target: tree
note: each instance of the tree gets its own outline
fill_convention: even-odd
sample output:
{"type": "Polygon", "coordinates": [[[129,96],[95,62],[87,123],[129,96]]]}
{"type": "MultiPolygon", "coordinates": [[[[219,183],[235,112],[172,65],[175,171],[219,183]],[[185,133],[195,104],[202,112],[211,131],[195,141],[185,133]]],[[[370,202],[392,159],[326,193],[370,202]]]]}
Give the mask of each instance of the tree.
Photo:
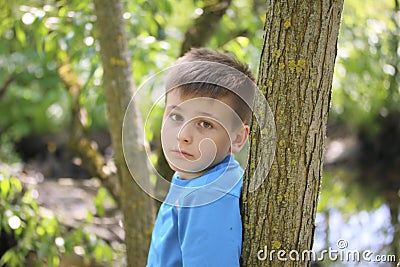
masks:
{"type": "MultiPolygon", "coordinates": [[[[270,170],[261,165],[267,160],[262,157],[259,166],[255,166],[261,151],[267,149],[258,135],[258,123],[254,121],[251,127],[249,164],[244,178],[242,201],[242,208],[244,231],[243,235],[242,266],[305,266],[309,260],[301,258],[301,252],[312,248],[315,215],[320,184],[328,113],[330,102],[332,80],[336,53],[336,48],[343,2],[334,0],[312,1],[283,1],[268,0],[265,25],[264,42],[261,58],[257,83],[262,93],[266,98],[274,116],[276,127],[277,148],[275,152],[275,157],[270,170]],[[252,180],[261,178],[252,176],[257,168],[263,168],[262,176],[266,178],[259,188],[251,191],[252,180]],[[280,261],[273,253],[271,261],[269,251],[285,250],[288,261],[280,261]],[[288,253],[292,250],[299,252],[298,259],[290,260],[288,253]]],[[[291,254],[292,258],[298,256],[291,254]]]]}
{"type": "MultiPolygon", "coordinates": [[[[126,110],[133,93],[133,88],[131,62],[124,22],[122,15],[122,1],[95,0],[95,13],[97,17],[97,28],[101,47],[100,51],[104,72],[103,80],[109,118],[110,128],[115,160],[121,186],[121,207],[124,217],[125,241],[127,248],[128,266],[142,266],[146,264],[153,219],[153,203],[146,194],[134,181],[125,162],[122,146],[122,124],[126,110]]],[[[143,142],[141,121],[138,109],[134,109],[135,113],[131,112],[129,120],[132,124],[128,131],[124,132],[129,142],[129,149],[125,155],[128,160],[132,160],[136,166],[142,166],[132,171],[133,175],[145,179],[149,177],[146,154],[143,142]]]]}

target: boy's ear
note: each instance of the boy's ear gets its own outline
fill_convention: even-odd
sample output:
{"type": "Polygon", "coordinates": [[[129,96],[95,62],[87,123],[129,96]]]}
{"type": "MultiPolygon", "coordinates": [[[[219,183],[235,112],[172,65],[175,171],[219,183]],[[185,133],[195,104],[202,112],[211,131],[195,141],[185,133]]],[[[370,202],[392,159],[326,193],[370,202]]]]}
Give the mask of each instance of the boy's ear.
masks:
{"type": "Polygon", "coordinates": [[[232,145],[231,147],[232,151],[230,152],[234,153],[232,154],[240,152],[243,147],[245,144],[249,136],[249,126],[243,124],[235,131],[233,136],[232,137],[232,145]]]}

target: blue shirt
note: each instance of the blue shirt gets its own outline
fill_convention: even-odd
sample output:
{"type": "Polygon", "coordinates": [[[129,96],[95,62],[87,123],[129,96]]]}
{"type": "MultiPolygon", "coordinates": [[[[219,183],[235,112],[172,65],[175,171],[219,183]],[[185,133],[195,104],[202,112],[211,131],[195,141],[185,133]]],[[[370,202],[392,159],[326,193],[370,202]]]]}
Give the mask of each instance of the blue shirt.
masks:
{"type": "Polygon", "coordinates": [[[161,206],[154,226],[147,264],[148,267],[179,267],[228,266],[233,267],[238,266],[241,253],[242,229],[239,200],[241,191],[243,171],[238,162],[234,160],[233,155],[229,155],[220,163],[201,176],[190,180],[181,180],[176,173],[173,177],[170,189],[165,201],[161,206]]]}

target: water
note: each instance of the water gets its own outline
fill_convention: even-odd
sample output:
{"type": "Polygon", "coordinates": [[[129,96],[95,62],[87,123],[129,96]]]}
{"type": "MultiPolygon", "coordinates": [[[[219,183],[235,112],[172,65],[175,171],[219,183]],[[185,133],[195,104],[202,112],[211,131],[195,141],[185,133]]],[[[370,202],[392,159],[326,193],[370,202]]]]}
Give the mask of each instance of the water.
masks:
{"type": "Polygon", "coordinates": [[[385,204],[377,209],[369,212],[364,211],[356,212],[348,217],[348,214],[343,214],[333,207],[329,211],[329,217],[321,213],[317,213],[316,224],[316,229],[313,249],[320,257],[323,250],[331,251],[331,255],[326,251],[322,266],[395,266],[394,260],[400,261],[398,254],[395,260],[389,256],[389,247],[393,234],[393,228],[390,222],[390,213],[389,209],[385,204]],[[329,229],[327,234],[326,227],[327,219],[329,224],[329,229]]]}

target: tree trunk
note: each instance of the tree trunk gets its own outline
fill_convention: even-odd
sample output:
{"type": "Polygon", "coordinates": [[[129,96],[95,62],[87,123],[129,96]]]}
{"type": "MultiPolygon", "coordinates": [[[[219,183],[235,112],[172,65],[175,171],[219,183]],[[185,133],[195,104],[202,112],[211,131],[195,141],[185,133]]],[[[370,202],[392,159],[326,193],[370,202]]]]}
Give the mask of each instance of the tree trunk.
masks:
{"type": "MultiPolygon", "coordinates": [[[[326,128],[331,92],[331,88],[343,0],[293,0],[285,1],[267,0],[267,10],[265,26],[264,43],[260,63],[258,85],[262,93],[266,98],[275,119],[277,144],[273,163],[270,170],[262,166],[265,179],[259,188],[252,192],[250,187],[252,179],[261,177],[252,177],[260,150],[266,149],[257,133],[257,123],[253,122],[250,141],[249,167],[246,171],[243,187],[242,211],[244,231],[243,235],[242,266],[304,266],[310,263],[306,256],[303,260],[301,252],[312,248],[317,201],[320,185],[326,128]],[[284,250],[286,254],[281,253],[278,258],[278,250],[284,250]],[[294,252],[289,254],[290,250],[296,250],[298,254],[294,252]]],[[[266,165],[261,160],[260,165],[266,165]]]]}
{"type": "MultiPolygon", "coordinates": [[[[124,217],[125,240],[128,266],[145,266],[151,233],[154,213],[153,206],[154,202],[134,181],[125,162],[122,146],[122,128],[125,112],[133,93],[132,73],[130,56],[122,13],[122,5],[121,1],[94,0],[98,34],[101,48],[101,56],[104,72],[103,80],[110,126],[112,142],[114,149],[114,155],[121,186],[121,206],[124,217]]],[[[147,167],[147,157],[143,142],[143,128],[137,106],[128,116],[131,123],[129,130],[124,130],[124,138],[130,141],[125,152],[126,160],[132,161],[137,168],[130,170],[135,178],[140,177],[144,179],[149,179],[149,171],[147,167]]]]}

